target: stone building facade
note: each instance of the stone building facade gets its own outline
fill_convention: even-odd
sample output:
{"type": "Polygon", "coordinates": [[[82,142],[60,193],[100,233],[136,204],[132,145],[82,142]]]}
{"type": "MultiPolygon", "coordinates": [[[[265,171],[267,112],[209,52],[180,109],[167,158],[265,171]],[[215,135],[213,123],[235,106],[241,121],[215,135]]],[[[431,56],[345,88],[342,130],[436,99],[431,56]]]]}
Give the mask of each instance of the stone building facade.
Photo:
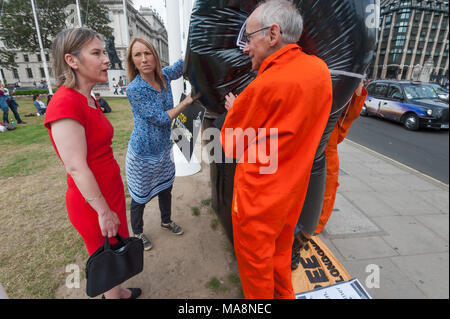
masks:
{"type": "MultiPolygon", "coordinates": [[[[169,65],[168,42],[168,37],[167,32],[160,16],[152,8],[142,7],[138,9],[134,8],[131,0],[127,0],[127,4],[128,28],[130,39],[134,36],[138,36],[145,37],[153,43],[158,51],[163,66],[169,65]]],[[[45,79],[45,75],[40,53],[29,53],[16,50],[15,60],[18,66],[10,70],[6,69],[0,69],[1,77],[9,84],[19,83],[21,87],[41,87],[45,79]]],[[[108,10],[108,16],[115,40],[115,45],[117,53],[122,62],[122,67],[126,67],[125,59],[126,59],[127,42],[124,11],[122,0],[101,0],[101,2],[108,10]]],[[[51,73],[51,53],[46,53],[50,75],[51,73]]],[[[0,40],[0,47],[6,46],[0,40]]]]}
{"type": "Polygon", "coordinates": [[[449,53],[449,42],[448,38],[449,28],[449,11],[448,0],[381,0],[380,36],[375,57],[368,71],[370,79],[379,79],[413,80],[425,68],[432,68],[428,80],[444,84],[448,83],[449,53]]]}

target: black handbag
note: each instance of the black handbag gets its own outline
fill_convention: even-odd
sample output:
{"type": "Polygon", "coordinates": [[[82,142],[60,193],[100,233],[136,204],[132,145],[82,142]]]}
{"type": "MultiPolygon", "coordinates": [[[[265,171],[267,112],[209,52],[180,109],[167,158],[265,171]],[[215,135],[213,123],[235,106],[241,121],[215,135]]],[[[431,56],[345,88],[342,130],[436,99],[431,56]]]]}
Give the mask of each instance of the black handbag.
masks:
{"type": "Polygon", "coordinates": [[[87,261],[86,266],[86,280],[87,278],[86,292],[89,297],[95,297],[107,291],[120,284],[139,273],[143,270],[143,243],[141,239],[132,237],[124,238],[117,234],[118,243],[111,245],[106,236],[104,245],[91,255],[87,261]]]}

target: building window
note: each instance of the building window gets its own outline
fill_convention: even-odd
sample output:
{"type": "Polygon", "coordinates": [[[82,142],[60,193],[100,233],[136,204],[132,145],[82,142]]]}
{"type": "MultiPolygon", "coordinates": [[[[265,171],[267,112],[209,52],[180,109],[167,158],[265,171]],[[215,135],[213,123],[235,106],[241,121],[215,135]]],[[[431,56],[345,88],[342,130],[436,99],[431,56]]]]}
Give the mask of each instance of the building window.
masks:
{"type": "Polygon", "coordinates": [[[400,54],[393,54],[392,57],[392,63],[396,64],[400,64],[401,56],[400,54]]]}
{"type": "Polygon", "coordinates": [[[24,59],[25,62],[29,62],[29,58],[28,54],[25,54],[23,55],[24,59]]]}
{"type": "Polygon", "coordinates": [[[44,78],[45,78],[45,73],[44,68],[41,67],[40,69],[41,77],[44,78]]]}
{"type": "Polygon", "coordinates": [[[30,68],[26,68],[27,74],[29,79],[33,78],[33,76],[32,69],[30,68]]]}
{"type": "Polygon", "coordinates": [[[396,39],[394,46],[399,47],[403,47],[405,43],[405,40],[398,39],[397,41],[396,39]]]}
{"type": "Polygon", "coordinates": [[[18,70],[16,68],[12,68],[14,69],[12,70],[14,79],[19,79],[19,77],[18,70]]]}
{"type": "Polygon", "coordinates": [[[401,13],[400,18],[402,20],[406,20],[408,19],[409,21],[410,13],[401,13]]]}

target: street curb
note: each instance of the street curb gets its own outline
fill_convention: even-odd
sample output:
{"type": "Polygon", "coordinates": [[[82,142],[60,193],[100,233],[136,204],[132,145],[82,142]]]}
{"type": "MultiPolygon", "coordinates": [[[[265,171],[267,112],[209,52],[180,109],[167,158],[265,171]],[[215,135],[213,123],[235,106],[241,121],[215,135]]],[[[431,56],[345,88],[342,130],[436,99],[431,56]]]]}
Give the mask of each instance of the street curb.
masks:
{"type": "Polygon", "coordinates": [[[449,185],[421,172],[410,167],[395,160],[375,151],[355,142],[349,139],[344,140],[350,143],[354,146],[361,149],[362,150],[367,151],[380,158],[386,160],[390,162],[394,165],[402,169],[409,171],[415,175],[419,177],[422,177],[428,180],[435,185],[440,187],[448,191],[449,191],[449,185]]]}

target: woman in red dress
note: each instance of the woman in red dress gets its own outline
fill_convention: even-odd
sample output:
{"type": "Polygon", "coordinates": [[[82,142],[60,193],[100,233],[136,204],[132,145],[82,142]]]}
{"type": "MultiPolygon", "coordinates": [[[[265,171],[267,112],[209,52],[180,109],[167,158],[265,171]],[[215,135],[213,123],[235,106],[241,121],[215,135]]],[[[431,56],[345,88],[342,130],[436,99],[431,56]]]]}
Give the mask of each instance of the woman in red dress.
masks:
{"type": "MultiPolygon", "coordinates": [[[[113,155],[111,146],[113,134],[113,128],[90,92],[98,82],[106,82],[109,60],[105,53],[101,36],[91,30],[84,28],[62,30],[56,37],[53,44],[54,71],[58,89],[48,106],[44,124],[47,128],[53,145],[67,172],[67,182],[66,205],[70,221],[83,238],[89,254],[92,255],[104,242],[107,235],[114,244],[117,233],[124,237],[129,237],[126,215],[124,188],[120,174],[120,169],[113,155]]],[[[139,288],[125,289],[117,286],[105,293],[106,298],[136,298],[142,293],[139,288]]]]}

